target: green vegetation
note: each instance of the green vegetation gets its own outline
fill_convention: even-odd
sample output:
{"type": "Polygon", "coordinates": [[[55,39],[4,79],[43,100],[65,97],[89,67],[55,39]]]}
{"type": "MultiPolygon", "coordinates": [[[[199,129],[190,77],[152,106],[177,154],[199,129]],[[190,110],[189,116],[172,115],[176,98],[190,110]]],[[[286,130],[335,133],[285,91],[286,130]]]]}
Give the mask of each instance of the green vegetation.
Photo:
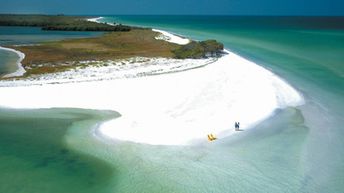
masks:
{"type": "Polygon", "coordinates": [[[99,23],[87,21],[88,17],[56,15],[57,16],[45,15],[16,15],[0,14],[0,26],[21,26],[36,27],[40,27],[44,30],[50,30],[73,31],[129,31],[134,28],[129,26],[119,24],[109,25],[105,23],[99,23]]]}
{"type": "Polygon", "coordinates": [[[57,16],[40,15],[0,15],[0,26],[38,26],[45,30],[87,31],[111,31],[99,37],[75,39],[71,39],[51,42],[44,42],[38,45],[11,46],[11,48],[21,51],[26,55],[22,63],[27,72],[26,76],[33,74],[49,73],[68,70],[78,65],[80,61],[98,61],[124,59],[132,57],[165,57],[182,59],[189,58],[193,58],[216,57],[222,54],[223,44],[213,40],[202,41],[200,42],[193,41],[186,45],[179,45],[160,40],[154,38],[160,34],[158,32],[154,32],[150,29],[133,27],[121,25],[111,25],[86,21],[87,17],[56,15],[57,16]]]}
{"type": "Polygon", "coordinates": [[[178,49],[179,45],[160,40],[154,39],[159,33],[146,29],[134,29],[128,32],[110,32],[98,37],[89,38],[71,39],[61,41],[47,42],[36,45],[14,46],[10,47],[22,52],[26,55],[22,63],[28,74],[49,73],[68,69],[74,66],[79,61],[91,61],[95,60],[98,61],[122,59],[139,56],[146,57],[174,57],[172,50],[178,49]]]}
{"type": "Polygon", "coordinates": [[[181,46],[174,50],[173,49],[174,57],[177,58],[181,59],[190,58],[202,58],[211,56],[214,57],[221,55],[222,52],[224,48],[223,44],[218,42],[215,40],[205,40],[207,41],[203,41],[199,42],[193,41],[188,44],[181,46]]]}
{"type": "Polygon", "coordinates": [[[186,45],[179,45],[160,40],[154,39],[159,33],[146,29],[134,29],[128,32],[109,32],[99,37],[75,39],[71,39],[60,41],[42,43],[38,45],[12,46],[11,48],[21,51],[26,55],[22,63],[27,72],[26,75],[34,74],[49,73],[67,70],[76,67],[80,61],[98,61],[124,59],[137,56],[146,57],[165,57],[182,59],[189,58],[193,58],[216,57],[222,55],[223,44],[213,40],[202,41],[200,42],[193,41],[186,45]]]}

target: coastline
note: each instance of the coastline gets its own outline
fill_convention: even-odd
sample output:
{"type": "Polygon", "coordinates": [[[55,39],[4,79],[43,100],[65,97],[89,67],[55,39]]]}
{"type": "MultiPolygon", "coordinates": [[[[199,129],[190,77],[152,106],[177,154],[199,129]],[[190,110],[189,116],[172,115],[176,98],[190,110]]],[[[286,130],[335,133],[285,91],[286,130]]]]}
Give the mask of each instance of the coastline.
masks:
{"type": "Polygon", "coordinates": [[[156,32],[161,33],[161,35],[156,37],[154,37],[158,40],[163,40],[171,43],[175,43],[181,45],[185,45],[189,43],[190,41],[189,39],[178,36],[166,31],[156,29],[152,29],[152,31],[156,32]]]}
{"type": "Polygon", "coordinates": [[[28,78],[16,80],[6,80],[0,81],[0,87],[15,87],[40,85],[51,84],[79,83],[83,82],[100,81],[122,79],[138,78],[148,76],[153,76],[181,72],[203,67],[215,62],[217,59],[213,58],[205,59],[181,59],[159,58],[133,57],[135,58],[124,59],[113,61],[115,60],[101,61],[84,61],[79,63],[86,65],[87,66],[80,66],[70,70],[46,74],[36,75],[32,75],[28,78]]]}
{"type": "Polygon", "coordinates": [[[25,70],[21,63],[21,61],[25,58],[25,54],[17,50],[9,48],[7,48],[0,46],[0,49],[10,51],[16,53],[19,57],[19,58],[16,63],[17,67],[17,70],[14,72],[7,74],[3,76],[5,78],[16,77],[24,75],[26,71],[25,70]]]}
{"type": "MultiPolygon", "coordinates": [[[[169,32],[167,31],[156,29],[152,29],[152,31],[162,34],[154,38],[158,40],[163,40],[168,42],[177,44],[181,45],[185,45],[189,43],[190,41],[190,40],[182,36],[177,35],[169,32]]],[[[99,23],[103,23],[102,22],[98,20],[100,20],[104,18],[105,17],[95,17],[97,18],[93,18],[87,19],[87,21],[99,23]]],[[[108,23],[108,25],[112,25],[114,24],[108,23]]],[[[141,27],[147,27],[145,26],[138,26],[141,27]]]]}
{"type": "MultiPolygon", "coordinates": [[[[130,120],[126,117],[122,117],[102,123],[98,129],[101,136],[107,139],[114,139],[154,145],[189,145],[205,143],[207,134],[211,133],[221,139],[240,132],[234,131],[234,127],[230,124],[240,120],[241,126],[241,132],[255,127],[256,125],[274,115],[275,110],[299,106],[304,104],[303,96],[285,81],[276,75],[264,68],[238,55],[225,50],[228,55],[214,63],[201,69],[214,67],[216,65],[222,65],[222,68],[228,62],[237,62],[241,65],[245,65],[246,70],[251,71],[249,76],[253,76],[257,73],[262,73],[265,77],[259,77],[259,81],[269,81],[273,90],[269,90],[270,88],[262,88],[260,85],[256,84],[256,80],[250,80],[250,90],[255,92],[249,93],[244,92],[235,97],[235,104],[231,104],[233,108],[230,112],[220,108],[227,105],[224,101],[234,99],[228,96],[238,94],[229,91],[227,96],[222,99],[224,103],[216,104],[217,109],[209,108],[212,112],[205,116],[202,116],[207,109],[198,109],[199,113],[191,116],[194,120],[201,122],[197,126],[189,124],[190,120],[183,120],[185,123],[176,123],[178,120],[170,120],[171,117],[165,117],[155,113],[157,122],[153,123],[155,129],[149,129],[152,125],[146,126],[143,119],[150,119],[147,117],[140,119],[140,115],[136,115],[138,119],[130,120]],[[207,118],[217,111],[222,111],[222,115],[218,114],[214,121],[207,121],[207,118]],[[265,97],[265,102],[260,103],[251,99],[254,94],[258,94],[254,97],[262,99],[265,97]],[[156,129],[166,127],[169,129],[160,131],[156,129]],[[145,129],[139,128],[140,123],[145,126],[145,129]],[[129,127],[138,127],[133,130],[129,127]],[[248,66],[254,69],[247,69],[248,66]],[[252,114],[252,108],[255,111],[252,114]],[[124,128],[118,130],[115,128],[124,128]],[[220,123],[215,122],[220,121],[220,123]]],[[[170,110],[179,113],[186,110],[180,105],[181,110],[176,109],[170,110]]],[[[187,107],[187,111],[194,111],[195,108],[201,108],[198,106],[187,107]]],[[[243,89],[244,84],[232,90],[236,90],[243,89]]],[[[207,101],[201,103],[213,100],[213,97],[209,97],[207,101]]],[[[195,78],[190,75],[190,79],[195,78]]],[[[232,72],[233,75],[238,72],[232,72]]]]}
{"type": "MultiPolygon", "coordinates": [[[[97,17],[95,18],[91,18],[87,19],[87,21],[94,22],[98,22],[99,23],[98,19],[99,20],[105,18],[103,17],[97,17]]],[[[109,25],[110,25],[110,24],[109,23],[109,25]]]]}
{"type": "MultiPolygon", "coordinates": [[[[135,54],[124,60],[119,57],[106,58],[92,57],[77,60],[71,59],[69,63],[47,63],[42,66],[70,65],[71,68],[45,73],[30,73],[31,66],[39,68],[39,62],[30,62],[32,47],[23,50],[16,46],[2,45],[26,53],[22,64],[27,72],[21,77],[0,79],[1,154],[3,191],[25,189],[28,193],[47,188],[53,192],[129,192],[243,192],[342,192],[344,186],[340,179],[344,179],[344,157],[340,154],[344,149],[342,112],[344,108],[344,66],[342,66],[344,46],[341,42],[344,36],[344,31],[331,27],[344,19],[324,17],[283,18],[279,17],[177,16],[121,16],[105,16],[102,22],[144,25],[163,30],[198,41],[211,38],[222,43],[227,51],[226,59],[200,67],[198,62],[180,64],[175,61],[148,55],[141,59],[135,54]],[[240,131],[235,131],[233,123],[240,121],[240,131]],[[218,139],[210,142],[207,138],[210,132],[218,139]],[[13,84],[3,89],[2,85],[13,80],[13,84]],[[62,108],[48,108],[50,106],[61,106],[62,108]],[[63,108],[69,105],[79,108],[63,108]]],[[[14,52],[0,50],[2,61],[2,75],[15,71],[18,57],[14,52]]],[[[12,42],[4,36],[3,42],[9,44],[31,42],[31,37],[26,38],[19,36],[12,42]]],[[[153,39],[160,34],[145,28],[151,40],[160,44],[171,44],[153,39]]],[[[42,52],[39,56],[49,62],[49,57],[42,52]]],[[[27,32],[28,27],[19,31],[27,32]]],[[[54,37],[48,35],[40,39],[54,37]]],[[[96,52],[101,50],[91,46],[96,52]]],[[[11,33],[11,28],[4,31],[11,33]]]]}
{"type": "MultiPolygon", "coordinates": [[[[14,108],[45,108],[62,107],[110,110],[118,112],[123,116],[101,124],[97,130],[104,136],[113,139],[156,145],[187,145],[196,142],[205,142],[207,134],[212,133],[221,139],[235,133],[232,124],[238,120],[243,130],[251,128],[261,121],[271,116],[276,109],[291,106],[303,105],[303,97],[285,81],[266,69],[236,54],[226,50],[226,54],[210,65],[201,66],[192,70],[181,71],[177,73],[167,73],[172,70],[163,65],[159,66],[164,73],[157,76],[151,76],[152,74],[134,79],[124,76],[118,79],[105,79],[90,81],[74,81],[70,82],[58,81],[28,85],[17,85],[13,87],[0,87],[0,106],[14,108]],[[19,100],[25,94],[26,100],[19,100]]],[[[179,41],[178,37],[168,32],[163,31],[163,35],[169,38],[164,41],[177,39],[176,43],[185,43],[179,41]]],[[[106,75],[106,70],[99,75],[106,75]]],[[[74,76],[72,72],[69,76],[74,76]]]]}
{"type": "Polygon", "coordinates": [[[277,76],[263,68],[229,51],[228,54],[222,57],[217,61],[204,67],[182,72],[155,76],[147,76],[134,79],[123,78],[119,79],[76,83],[48,84],[28,86],[6,87],[0,88],[1,106],[13,108],[41,108],[64,107],[110,110],[119,112],[122,116],[101,124],[98,130],[103,135],[113,139],[156,145],[186,145],[196,142],[206,142],[206,134],[213,133],[220,139],[235,133],[232,124],[236,121],[240,121],[243,130],[249,129],[259,122],[272,115],[275,109],[301,105],[303,101],[302,96],[288,84],[281,80],[277,76]],[[26,97],[25,101],[19,99],[24,93],[26,97]]]}

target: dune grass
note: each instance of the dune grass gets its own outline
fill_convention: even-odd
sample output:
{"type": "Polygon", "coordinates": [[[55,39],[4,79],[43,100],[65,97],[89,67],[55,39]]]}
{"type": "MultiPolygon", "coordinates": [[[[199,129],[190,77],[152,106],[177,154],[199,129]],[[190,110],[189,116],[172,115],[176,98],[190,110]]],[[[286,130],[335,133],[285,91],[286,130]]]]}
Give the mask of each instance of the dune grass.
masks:
{"type": "Polygon", "coordinates": [[[179,45],[154,38],[160,34],[148,28],[143,28],[121,25],[122,24],[109,25],[105,23],[99,23],[86,21],[87,17],[79,16],[49,15],[18,15],[0,14],[0,26],[33,26],[40,27],[44,30],[84,31],[102,31],[105,33],[98,37],[74,39],[70,39],[43,43],[36,45],[8,46],[24,53],[25,57],[22,63],[27,72],[25,76],[35,74],[50,73],[67,70],[79,65],[79,61],[99,61],[125,59],[133,57],[154,57],[177,58],[181,59],[190,58],[202,58],[210,56],[217,56],[223,49],[223,44],[213,40],[199,42],[193,41],[186,45],[179,45]]]}
{"type": "Polygon", "coordinates": [[[100,37],[73,39],[51,42],[47,42],[37,45],[11,47],[26,54],[26,56],[22,63],[28,74],[50,73],[67,69],[77,62],[80,61],[95,60],[99,61],[104,60],[111,60],[122,59],[141,56],[142,57],[174,57],[173,50],[177,49],[179,45],[174,44],[164,41],[154,39],[159,34],[148,29],[135,29],[128,32],[114,32],[106,33],[100,37]]]}

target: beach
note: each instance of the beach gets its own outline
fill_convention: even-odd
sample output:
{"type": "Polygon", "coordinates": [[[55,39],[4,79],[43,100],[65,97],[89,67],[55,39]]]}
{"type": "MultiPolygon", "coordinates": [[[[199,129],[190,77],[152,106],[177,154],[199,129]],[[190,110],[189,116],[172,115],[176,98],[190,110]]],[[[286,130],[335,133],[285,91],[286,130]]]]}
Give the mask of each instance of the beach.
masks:
{"type": "Polygon", "coordinates": [[[161,35],[156,37],[156,39],[160,40],[164,40],[169,42],[174,43],[181,45],[185,45],[189,43],[190,41],[189,39],[178,36],[165,31],[156,29],[152,29],[152,31],[161,33],[161,35]]]}
{"type": "MultiPolygon", "coordinates": [[[[238,193],[257,192],[265,193],[286,192],[343,192],[344,156],[339,153],[344,150],[342,112],[344,108],[343,77],[343,18],[313,17],[255,17],[209,16],[135,16],[103,16],[100,22],[125,24],[163,30],[188,40],[201,40],[214,39],[224,44],[227,54],[215,59],[184,60],[146,56],[142,57],[131,56],[125,59],[108,58],[82,59],[73,68],[60,72],[29,74],[28,68],[26,76],[2,80],[0,84],[0,133],[1,139],[0,158],[0,192],[63,192],[103,193],[114,192],[172,192],[234,192],[238,193]],[[219,139],[210,142],[207,138],[210,132],[219,139]],[[234,122],[240,122],[240,132],[234,129],[234,122]]],[[[17,67],[15,53],[3,51],[12,57],[5,63],[17,67]]],[[[49,32],[35,32],[37,37],[55,38],[49,32]]],[[[16,46],[23,35],[12,37],[16,46]]],[[[165,41],[174,39],[161,34],[160,38],[165,41]]],[[[10,34],[13,27],[1,29],[10,34]]],[[[21,30],[25,35],[31,28],[21,30]]],[[[67,32],[62,38],[70,37],[67,32]]],[[[32,44],[31,40],[22,44],[32,44]]],[[[0,35],[2,40],[9,39],[0,35]]]]}
{"type": "MultiPolygon", "coordinates": [[[[17,83],[15,87],[5,87],[6,83],[1,83],[0,94],[0,106],[11,108],[49,108],[60,107],[111,110],[121,113],[121,117],[102,124],[98,129],[103,136],[112,139],[157,145],[184,145],[207,141],[207,134],[214,134],[220,139],[228,136],[234,133],[234,122],[241,122],[241,130],[247,130],[273,114],[276,109],[300,105],[304,102],[299,92],[294,89],[287,83],[269,71],[227,50],[225,55],[213,62],[200,68],[173,73],[168,73],[169,70],[163,70],[166,65],[159,66],[165,73],[155,76],[146,76],[129,79],[125,76],[117,79],[76,82],[65,83],[56,81],[51,84],[41,83],[35,86],[35,80],[32,81],[32,85],[21,86],[17,83]],[[20,98],[25,94],[25,100],[20,98]]],[[[171,39],[175,39],[172,34],[165,32],[171,39]]]]}
{"type": "Polygon", "coordinates": [[[91,18],[87,19],[87,21],[94,22],[100,22],[98,21],[102,19],[105,17],[97,17],[95,18],[91,18]]]}

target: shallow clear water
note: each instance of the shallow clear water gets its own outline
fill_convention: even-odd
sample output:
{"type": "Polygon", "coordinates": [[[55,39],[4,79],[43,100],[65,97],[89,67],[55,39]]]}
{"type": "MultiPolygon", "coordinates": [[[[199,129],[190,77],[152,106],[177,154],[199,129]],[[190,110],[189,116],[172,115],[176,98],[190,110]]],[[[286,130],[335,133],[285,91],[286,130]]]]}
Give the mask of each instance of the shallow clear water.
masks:
{"type": "Polygon", "coordinates": [[[84,124],[84,129],[89,131],[89,127],[93,126],[97,120],[98,121],[107,119],[113,115],[109,113],[73,109],[27,110],[8,110],[0,109],[0,169],[1,173],[0,178],[0,192],[85,192],[101,192],[106,187],[107,183],[115,173],[112,167],[106,164],[98,158],[75,151],[68,147],[65,141],[65,136],[69,128],[76,124],[84,124]]]}
{"type": "MultiPolygon", "coordinates": [[[[275,18],[183,16],[115,16],[104,20],[159,28],[197,39],[214,38],[224,43],[227,48],[244,56],[269,69],[288,81],[304,95],[306,104],[298,108],[289,108],[276,111],[274,116],[260,124],[251,130],[213,143],[190,147],[154,146],[115,141],[105,141],[98,135],[93,133],[94,128],[88,128],[97,120],[104,120],[102,116],[94,118],[94,112],[78,110],[83,116],[81,123],[72,112],[76,110],[47,110],[40,115],[33,114],[25,118],[26,122],[16,121],[27,114],[5,110],[0,111],[0,121],[3,126],[1,137],[11,138],[1,146],[4,152],[11,152],[16,159],[27,154],[38,151],[55,155],[56,160],[65,159],[55,148],[46,149],[41,145],[37,145],[34,151],[15,146],[4,146],[8,143],[20,141],[23,134],[11,132],[28,128],[32,131],[48,128],[46,135],[53,134],[58,127],[64,131],[58,146],[68,149],[80,165],[82,171],[73,173],[61,162],[57,171],[52,167],[46,167],[40,170],[34,169],[28,164],[21,168],[11,161],[0,159],[0,170],[12,174],[11,179],[31,178],[32,188],[26,187],[27,192],[36,192],[44,187],[40,178],[49,178],[48,174],[56,175],[48,186],[50,192],[73,192],[86,189],[82,185],[98,192],[268,192],[343,192],[344,166],[344,142],[342,138],[344,134],[342,113],[344,109],[344,65],[344,43],[343,18],[275,18]],[[51,119],[36,119],[43,114],[51,119]],[[94,180],[93,186],[84,185],[90,180],[94,180]],[[9,112],[17,119],[8,117],[9,112]],[[28,171],[25,175],[17,171],[28,171]],[[68,178],[62,177],[68,173],[68,178]],[[94,175],[87,175],[93,171],[94,175]],[[75,185],[65,186],[69,183],[75,185]]],[[[30,132],[29,138],[36,139],[27,143],[27,145],[43,142],[46,146],[58,143],[53,141],[43,141],[47,136],[30,132]]],[[[7,177],[1,184],[6,184],[7,192],[23,192],[23,189],[7,177]]],[[[37,162],[28,156],[29,163],[37,162]]],[[[44,155],[37,155],[36,159],[44,158],[44,155]]],[[[1,152],[0,156],[7,155],[1,152]]]]}

